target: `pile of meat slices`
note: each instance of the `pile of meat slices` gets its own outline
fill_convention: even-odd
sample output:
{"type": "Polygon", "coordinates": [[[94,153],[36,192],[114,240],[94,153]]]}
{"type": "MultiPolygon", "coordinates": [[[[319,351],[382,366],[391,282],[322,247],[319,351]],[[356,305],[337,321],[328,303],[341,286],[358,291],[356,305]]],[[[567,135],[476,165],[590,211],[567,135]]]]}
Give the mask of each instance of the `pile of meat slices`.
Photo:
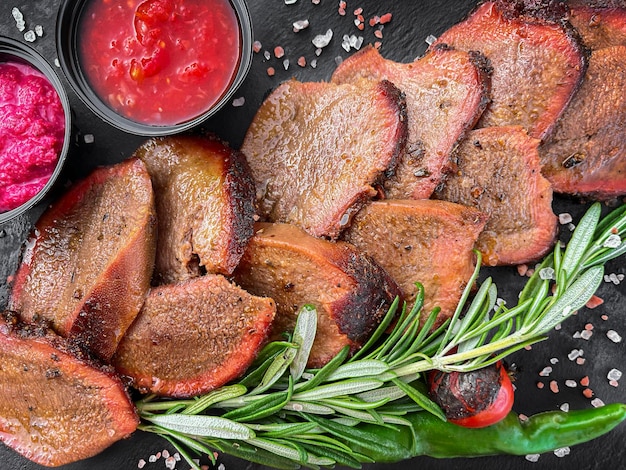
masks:
{"type": "Polygon", "coordinates": [[[127,387],[174,398],[202,394],[241,376],[265,342],[292,328],[302,304],[316,305],[320,325],[308,366],[320,367],[344,347],[359,349],[398,295],[411,305],[418,280],[426,286],[425,314],[438,307],[440,321],[451,315],[475,266],[474,247],[488,265],[521,264],[541,258],[554,244],[557,222],[551,207],[553,192],[606,199],[626,195],[626,5],[581,3],[536,7],[536,2],[497,0],[480,4],[466,19],[443,34],[422,57],[407,65],[386,59],[370,46],[339,65],[330,82],[304,83],[292,80],[279,85],[260,107],[238,152],[215,137],[181,136],[148,140],[129,160],[98,170],[73,187],[38,220],[13,283],[10,308],[0,320],[0,440],[39,464],[55,466],[91,456],[137,429],[138,419],[127,387]],[[96,427],[109,431],[105,433],[86,432],[96,427]]]}

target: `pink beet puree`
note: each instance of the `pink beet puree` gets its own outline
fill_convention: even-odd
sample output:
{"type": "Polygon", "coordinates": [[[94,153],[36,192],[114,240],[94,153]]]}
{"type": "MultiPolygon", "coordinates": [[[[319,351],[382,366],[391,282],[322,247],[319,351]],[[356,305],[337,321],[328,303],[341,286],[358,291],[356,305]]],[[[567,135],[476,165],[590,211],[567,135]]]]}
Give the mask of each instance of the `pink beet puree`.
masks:
{"type": "Polygon", "coordinates": [[[63,107],[56,91],[45,75],[29,65],[15,62],[0,63],[0,212],[5,212],[22,205],[38,193],[49,180],[56,166],[63,144],[65,129],[65,117],[63,107]]]}

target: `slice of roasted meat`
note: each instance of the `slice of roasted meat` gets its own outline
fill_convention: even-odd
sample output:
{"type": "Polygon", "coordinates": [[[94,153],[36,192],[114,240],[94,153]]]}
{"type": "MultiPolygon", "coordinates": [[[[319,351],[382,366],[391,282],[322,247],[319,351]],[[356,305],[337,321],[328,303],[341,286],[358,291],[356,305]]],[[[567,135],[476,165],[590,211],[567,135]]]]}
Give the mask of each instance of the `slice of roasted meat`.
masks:
{"type": "Polygon", "coordinates": [[[427,315],[436,306],[441,308],[439,322],[452,315],[475,267],[474,244],[488,217],[478,210],[449,202],[433,200],[383,200],[369,204],[357,214],[352,225],[344,234],[343,238],[374,258],[401,287],[405,300],[411,302],[415,297],[417,290],[415,283],[420,282],[425,288],[424,310],[427,315]]]}
{"type": "Polygon", "coordinates": [[[362,346],[386,313],[395,297],[400,293],[398,287],[385,271],[369,257],[345,242],[333,242],[312,237],[297,227],[287,224],[257,223],[255,227],[255,233],[234,275],[237,282],[253,294],[271,297],[276,301],[277,315],[272,329],[274,337],[279,337],[284,331],[292,331],[299,310],[305,304],[313,304],[318,310],[318,330],[309,360],[309,367],[320,367],[347,345],[353,351],[362,346]]]}
{"type": "Polygon", "coordinates": [[[255,358],[266,339],[275,313],[275,305],[272,299],[253,296],[231,283],[221,275],[207,275],[173,284],[159,286],[152,289],[139,315],[121,342],[113,360],[114,365],[120,373],[131,378],[133,386],[144,392],[175,397],[189,397],[203,394],[224,384],[242,374],[255,358]]]}
{"type": "Polygon", "coordinates": [[[486,127],[508,125],[522,125],[531,136],[542,139],[549,133],[582,80],[586,65],[585,57],[582,47],[575,38],[571,28],[566,28],[562,21],[555,21],[554,15],[538,16],[547,9],[526,11],[520,1],[498,0],[480,4],[467,19],[444,32],[431,47],[441,44],[447,44],[459,50],[480,51],[489,59],[493,68],[491,92],[491,102],[479,120],[478,127],[486,127]]]}
{"type": "Polygon", "coordinates": [[[300,82],[291,80],[280,85],[263,103],[254,118],[247,132],[241,149],[248,159],[255,180],[260,211],[267,221],[295,224],[314,236],[336,238],[349,223],[352,215],[368,200],[378,193],[373,187],[385,172],[393,171],[406,142],[407,129],[406,102],[400,91],[388,81],[377,82],[362,80],[355,84],[340,85],[321,82],[300,82]]]}
{"type": "Polygon", "coordinates": [[[408,122],[408,141],[393,177],[384,182],[385,192],[389,198],[428,198],[450,167],[450,155],[453,148],[467,130],[472,128],[482,113],[488,101],[488,63],[478,54],[455,51],[445,47],[436,47],[420,58],[411,63],[401,63],[383,58],[375,48],[367,47],[342,62],[333,73],[332,81],[336,83],[352,82],[365,78],[376,80],[390,80],[406,95],[408,122]]]}
{"type": "Polygon", "coordinates": [[[515,265],[537,260],[553,246],[557,228],[557,218],[552,209],[552,188],[548,180],[542,176],[538,150],[539,141],[531,137],[519,126],[484,128],[471,131],[455,152],[457,170],[451,174],[435,197],[473,207],[489,215],[489,219],[479,237],[476,246],[481,251],[485,265],[515,265]]]}
{"type": "Polygon", "coordinates": [[[248,166],[242,154],[232,149],[216,138],[189,136],[150,139],[135,152],[147,165],[155,190],[159,234],[154,279],[156,283],[167,283],[194,277],[206,272],[230,275],[237,264],[252,233],[255,190],[248,166]]]}
{"type": "Polygon", "coordinates": [[[626,45],[626,0],[571,0],[567,3],[570,7],[569,20],[578,32],[586,46],[594,50],[620,45],[626,45]]]}
{"type": "Polygon", "coordinates": [[[131,159],[112,166],[98,169],[63,195],[38,221],[15,277],[9,305],[11,309],[18,311],[26,321],[33,321],[39,317],[49,320],[54,330],[62,336],[78,338],[95,354],[104,360],[110,359],[124,333],[138,313],[149,287],[155,255],[156,237],[156,221],[152,187],[145,165],[139,159],[131,159]]]}
{"type": "Polygon", "coordinates": [[[44,466],[60,466],[96,455],[115,442],[130,435],[137,427],[139,420],[133,404],[123,384],[112,369],[97,364],[69,341],[54,334],[43,325],[25,324],[19,322],[16,313],[0,313],[0,418],[0,440],[32,461],[44,466]]]}
{"type": "Polygon", "coordinates": [[[593,197],[599,199],[611,199],[626,193],[626,46],[612,46],[592,52],[587,72],[582,86],[568,107],[564,115],[557,125],[552,139],[540,148],[543,174],[551,181],[555,192],[593,197]]]}

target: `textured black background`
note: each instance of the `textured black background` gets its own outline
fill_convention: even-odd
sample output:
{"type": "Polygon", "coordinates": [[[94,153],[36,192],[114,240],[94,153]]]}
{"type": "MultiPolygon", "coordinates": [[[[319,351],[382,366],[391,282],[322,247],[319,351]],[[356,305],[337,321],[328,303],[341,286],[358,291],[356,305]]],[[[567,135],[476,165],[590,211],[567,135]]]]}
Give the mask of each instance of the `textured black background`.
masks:
{"type": "MultiPolygon", "coordinates": [[[[317,6],[309,0],[299,0],[293,5],[285,5],[283,0],[249,0],[255,39],[261,42],[264,51],[255,55],[249,76],[235,97],[246,99],[242,107],[227,106],[203,128],[215,131],[235,147],[239,146],[251,118],[264,97],[281,81],[293,77],[303,81],[328,80],[338,59],[349,55],[341,46],[343,34],[363,36],[365,43],[374,42],[373,28],[366,24],[363,33],[355,27],[353,10],[362,6],[366,21],[373,16],[391,12],[394,19],[384,27],[381,52],[385,57],[400,61],[411,61],[425,51],[427,35],[437,35],[464,17],[473,8],[474,2],[425,0],[348,0],[346,16],[338,15],[338,0],[322,0],[317,6]],[[335,32],[331,43],[318,58],[310,39],[330,28],[335,32]],[[297,34],[292,31],[292,22],[307,19],[311,26],[297,34]],[[277,60],[273,55],[274,46],[283,46],[286,56],[277,60]],[[296,64],[300,56],[306,57],[307,66],[303,68],[296,64]],[[277,73],[271,78],[265,71],[272,65],[277,73]],[[273,54],[268,61],[262,53],[266,50],[273,54]],[[291,61],[287,71],[283,65],[283,59],[291,61]],[[313,59],[318,60],[315,69],[310,64],[313,59]]],[[[556,409],[567,402],[571,409],[592,407],[591,400],[582,396],[582,387],[569,388],[564,384],[567,379],[578,380],[587,375],[596,397],[607,403],[626,401],[626,377],[619,387],[609,386],[606,376],[610,368],[624,368],[625,344],[612,342],[605,336],[608,330],[613,329],[626,336],[625,320],[626,290],[623,284],[616,286],[605,282],[598,293],[606,302],[594,311],[583,311],[566,322],[560,330],[552,333],[549,340],[515,355],[512,359],[518,367],[515,411],[527,414],[556,409]],[[588,341],[573,337],[587,323],[594,324],[593,337],[588,341]],[[568,359],[567,354],[574,349],[584,349],[585,364],[578,365],[568,359]],[[554,369],[549,377],[539,377],[539,371],[550,365],[554,369]],[[557,394],[551,392],[548,385],[551,380],[556,380],[561,391],[557,394]],[[539,390],[536,382],[543,382],[546,386],[539,390]],[[550,358],[560,361],[552,366],[550,358]]],[[[31,226],[49,201],[68,183],[84,175],[96,166],[121,161],[129,156],[145,138],[125,134],[105,124],[91,114],[68,88],[73,108],[74,143],[63,174],[56,189],[49,198],[23,217],[0,227],[0,307],[5,305],[9,287],[6,280],[16,269],[22,244],[26,239],[31,226]],[[83,137],[88,133],[94,136],[95,142],[86,145],[83,137]]],[[[626,468],[624,446],[626,435],[626,425],[621,425],[606,437],[573,448],[565,458],[546,453],[534,464],[521,457],[505,456],[471,459],[442,460],[419,458],[393,465],[368,465],[369,470],[448,469],[547,469],[562,468],[591,469],[626,468]]],[[[54,33],[58,0],[1,0],[0,5],[0,34],[23,40],[11,15],[11,7],[18,6],[24,14],[28,29],[42,24],[45,34],[32,45],[53,64],[56,57],[54,33]]],[[[129,439],[118,443],[95,458],[63,467],[69,470],[137,469],[138,461],[169,447],[164,440],[138,432],[129,439]]],[[[513,300],[523,281],[513,267],[488,271],[496,280],[502,297],[513,300]]],[[[40,469],[0,444],[0,469],[40,469]]],[[[577,201],[555,197],[554,208],[556,213],[569,212],[577,219],[586,206],[577,201]]],[[[263,467],[225,457],[219,459],[227,469],[259,470],[263,467]]],[[[621,259],[607,266],[607,273],[625,273],[625,260],[621,259]]],[[[164,469],[164,460],[148,463],[145,469],[164,469]]],[[[177,469],[189,468],[184,462],[179,462],[177,469]]]]}

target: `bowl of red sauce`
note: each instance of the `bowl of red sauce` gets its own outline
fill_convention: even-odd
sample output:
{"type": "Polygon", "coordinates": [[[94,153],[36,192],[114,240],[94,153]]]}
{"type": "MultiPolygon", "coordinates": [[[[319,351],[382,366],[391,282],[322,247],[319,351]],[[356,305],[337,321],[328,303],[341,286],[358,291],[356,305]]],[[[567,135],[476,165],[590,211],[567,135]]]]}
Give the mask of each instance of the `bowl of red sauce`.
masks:
{"type": "Polygon", "coordinates": [[[246,76],[252,60],[252,27],[249,12],[244,0],[65,0],[60,7],[57,21],[56,40],[60,64],[75,92],[96,115],[113,126],[130,133],[151,136],[172,134],[188,130],[212,116],[230,100],[246,76]]]}
{"type": "Polygon", "coordinates": [[[60,80],[51,65],[31,47],[10,38],[0,37],[0,225],[30,209],[41,200],[54,184],[61,171],[69,149],[71,134],[71,116],[69,100],[60,80]]]}

